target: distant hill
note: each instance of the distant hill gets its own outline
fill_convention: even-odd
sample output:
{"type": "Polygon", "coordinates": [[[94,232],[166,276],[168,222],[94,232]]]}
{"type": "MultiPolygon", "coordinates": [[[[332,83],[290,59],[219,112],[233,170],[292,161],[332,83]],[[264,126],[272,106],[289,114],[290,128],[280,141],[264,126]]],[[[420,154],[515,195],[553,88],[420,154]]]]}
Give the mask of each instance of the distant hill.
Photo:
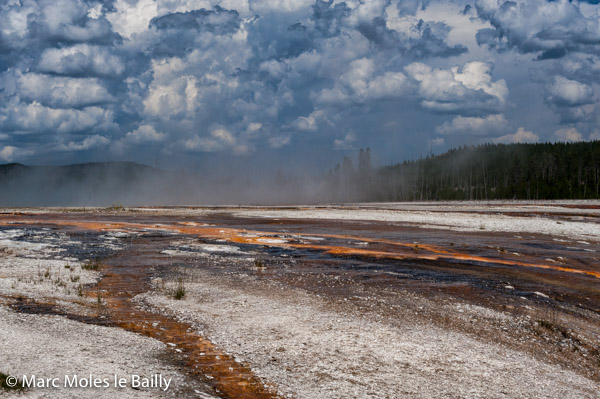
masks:
{"type": "Polygon", "coordinates": [[[358,170],[340,167],[330,173],[330,184],[336,189],[338,201],[409,201],[434,200],[550,199],[600,199],[600,140],[592,142],[524,144],[488,144],[476,146],[467,146],[451,150],[443,154],[367,170],[359,166],[358,170]]]}

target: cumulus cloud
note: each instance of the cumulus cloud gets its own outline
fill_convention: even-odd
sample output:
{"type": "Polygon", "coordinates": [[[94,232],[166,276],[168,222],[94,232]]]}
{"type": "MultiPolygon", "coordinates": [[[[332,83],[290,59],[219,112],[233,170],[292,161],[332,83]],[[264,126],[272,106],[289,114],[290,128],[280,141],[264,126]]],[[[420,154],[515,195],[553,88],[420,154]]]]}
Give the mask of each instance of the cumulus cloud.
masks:
{"type": "Polygon", "coordinates": [[[539,141],[539,136],[532,132],[525,130],[522,126],[513,134],[509,134],[496,138],[493,142],[505,144],[522,143],[535,143],[539,141]]]}
{"type": "Polygon", "coordinates": [[[386,20],[382,17],[376,17],[372,21],[360,23],[357,28],[367,39],[377,46],[396,50],[406,54],[410,54],[415,58],[421,58],[434,56],[441,57],[446,57],[457,56],[468,51],[467,47],[463,45],[457,45],[451,46],[447,44],[447,37],[451,28],[443,22],[427,22],[420,20],[412,25],[410,34],[388,28],[386,20]]]}
{"type": "Polygon", "coordinates": [[[44,105],[57,108],[65,108],[78,107],[101,104],[113,101],[113,97],[108,92],[104,86],[96,78],[74,78],[56,77],[32,73],[18,76],[18,92],[25,99],[32,101],[36,101],[44,105]]]}
{"type": "Polygon", "coordinates": [[[246,154],[254,151],[252,146],[233,134],[225,128],[220,126],[216,126],[211,129],[209,136],[202,136],[197,134],[190,138],[184,140],[180,143],[183,148],[188,151],[215,152],[229,150],[235,154],[246,154]]]}
{"type": "Polygon", "coordinates": [[[157,132],[153,126],[145,124],[139,127],[133,131],[129,132],[125,135],[125,139],[129,142],[133,143],[156,142],[161,142],[166,140],[167,136],[165,133],[157,132]]]}
{"type": "Polygon", "coordinates": [[[434,68],[422,63],[414,63],[406,66],[405,70],[410,77],[418,82],[418,93],[422,99],[421,104],[424,108],[443,113],[453,113],[465,115],[474,114],[496,113],[504,108],[508,95],[508,89],[505,80],[492,81],[491,72],[493,67],[489,63],[477,62],[468,62],[462,68],[454,67],[447,69],[434,68]]]}
{"type": "Polygon", "coordinates": [[[271,137],[268,142],[270,147],[276,149],[283,147],[289,144],[291,139],[290,136],[282,136],[284,135],[280,136],[271,137]]]}
{"type": "Polygon", "coordinates": [[[28,156],[33,154],[33,151],[25,149],[18,148],[13,146],[5,146],[0,148],[0,161],[8,162],[12,162],[20,159],[19,158],[28,156]]]}
{"type": "Polygon", "coordinates": [[[25,48],[36,40],[72,42],[108,42],[114,38],[110,23],[103,17],[101,12],[90,13],[91,7],[87,2],[75,0],[59,0],[53,1],[35,0],[24,2],[3,2],[0,23],[3,27],[1,35],[5,44],[17,48],[25,48]]]}
{"type": "Polygon", "coordinates": [[[561,76],[555,76],[553,80],[546,88],[546,100],[556,105],[563,106],[577,106],[592,103],[594,94],[592,87],[577,81],[567,79],[561,76]]]}
{"type": "Polygon", "coordinates": [[[151,0],[140,0],[136,1],[116,0],[113,4],[113,8],[112,12],[108,13],[107,18],[110,22],[113,28],[118,34],[127,38],[131,38],[135,34],[143,33],[147,29],[150,22],[158,13],[159,2],[151,0]]]}
{"type": "Polygon", "coordinates": [[[477,39],[480,45],[486,45],[500,52],[515,48],[522,53],[537,53],[537,59],[561,58],[572,52],[578,52],[596,54],[600,48],[600,27],[597,16],[586,17],[581,11],[578,3],[563,0],[559,1],[533,0],[518,2],[502,0],[476,0],[475,7],[479,17],[488,21],[493,27],[477,31],[477,39]]]}
{"type": "Polygon", "coordinates": [[[292,127],[298,130],[303,131],[317,131],[319,122],[325,121],[330,124],[332,123],[328,120],[325,112],[321,110],[316,110],[307,116],[300,116],[292,123],[292,127]]]}
{"type": "Polygon", "coordinates": [[[554,136],[557,141],[564,142],[574,142],[583,141],[583,137],[581,133],[577,131],[577,129],[573,127],[568,128],[564,127],[555,131],[554,136]]]}
{"type": "Polygon", "coordinates": [[[74,76],[87,75],[110,76],[121,75],[125,70],[125,65],[121,58],[111,52],[109,48],[102,46],[83,44],[79,44],[61,48],[48,48],[43,51],[38,62],[38,71],[64,75],[76,75],[74,76]]]}
{"type": "Polygon", "coordinates": [[[339,139],[335,139],[333,143],[334,148],[340,150],[348,150],[353,149],[353,144],[357,141],[356,134],[354,131],[351,130],[346,133],[344,137],[339,139]]]}
{"type": "Polygon", "coordinates": [[[404,96],[408,88],[406,76],[401,72],[387,72],[377,75],[375,72],[375,64],[372,59],[362,58],[351,62],[347,71],[340,76],[333,88],[328,88],[324,89],[314,97],[318,103],[332,104],[350,102],[362,102],[378,100],[399,98],[404,96]]]}
{"type": "Polygon", "coordinates": [[[506,130],[508,123],[503,114],[496,114],[483,117],[467,117],[459,116],[455,117],[449,122],[445,122],[434,130],[438,133],[446,135],[455,134],[475,135],[486,136],[495,135],[506,130]]]}
{"type": "Polygon", "coordinates": [[[0,126],[4,131],[29,132],[36,132],[40,131],[51,132],[65,133],[88,130],[108,130],[115,127],[112,112],[96,106],[85,107],[81,109],[72,109],[54,108],[43,105],[37,102],[25,103],[10,104],[5,108],[0,109],[0,113],[6,115],[0,122],[0,126]]]}
{"type": "Polygon", "coordinates": [[[91,135],[80,141],[71,141],[66,144],[59,145],[59,150],[72,151],[83,151],[88,150],[94,148],[103,147],[109,144],[110,140],[105,137],[97,135],[91,135]]]}
{"type": "MultiPolygon", "coordinates": [[[[18,159],[24,148],[35,153],[43,150],[53,162],[82,160],[91,150],[100,155],[108,147],[124,158],[144,160],[145,154],[167,153],[178,163],[180,152],[213,152],[212,157],[242,155],[258,151],[273,151],[303,159],[302,151],[325,152],[332,147],[349,150],[359,142],[383,153],[383,158],[412,156],[411,149],[437,145],[442,137],[427,141],[432,135],[453,135],[452,144],[482,140],[471,136],[497,137],[507,132],[506,114],[515,126],[530,125],[538,114],[539,132],[553,132],[563,124],[575,125],[587,137],[593,130],[598,107],[594,86],[600,75],[600,55],[597,18],[581,2],[531,0],[526,2],[479,0],[471,8],[438,0],[375,0],[371,1],[275,0],[114,0],[103,2],[80,0],[31,0],[0,2],[0,138],[6,155],[18,159]],[[402,154],[387,144],[398,140],[382,134],[403,134],[402,154]],[[528,82],[536,68],[542,78],[528,82]],[[548,109],[559,117],[555,121],[547,119],[548,109]],[[520,96],[522,90],[532,89],[531,96],[520,96]],[[516,53],[529,54],[513,62],[516,53]],[[404,129],[390,129],[390,121],[404,129]]],[[[506,141],[533,140],[518,131],[506,141]]]]}

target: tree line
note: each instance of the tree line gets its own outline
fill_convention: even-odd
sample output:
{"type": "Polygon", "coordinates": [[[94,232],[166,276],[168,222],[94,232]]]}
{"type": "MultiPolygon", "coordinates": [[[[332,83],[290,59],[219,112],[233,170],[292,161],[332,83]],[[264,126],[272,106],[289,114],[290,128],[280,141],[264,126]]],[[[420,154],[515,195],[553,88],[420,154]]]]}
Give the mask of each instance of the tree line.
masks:
{"type": "Polygon", "coordinates": [[[600,140],[592,142],[521,144],[487,144],[457,148],[440,155],[373,168],[370,161],[371,153],[369,149],[361,149],[358,158],[358,167],[354,168],[352,160],[349,156],[330,171],[327,177],[335,201],[425,201],[435,200],[552,199],[600,199],[600,140]]]}

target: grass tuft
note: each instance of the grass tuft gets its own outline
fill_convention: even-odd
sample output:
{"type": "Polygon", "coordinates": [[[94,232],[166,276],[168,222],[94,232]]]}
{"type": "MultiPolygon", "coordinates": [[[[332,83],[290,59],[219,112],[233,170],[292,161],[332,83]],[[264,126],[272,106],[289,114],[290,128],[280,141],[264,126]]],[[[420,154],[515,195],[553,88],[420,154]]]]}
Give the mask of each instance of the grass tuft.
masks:
{"type": "Polygon", "coordinates": [[[94,258],[96,259],[86,261],[81,267],[84,270],[98,270],[100,269],[102,265],[99,259],[98,258],[94,258]]]}
{"type": "Polygon", "coordinates": [[[119,202],[114,202],[116,203],[112,203],[111,207],[105,208],[109,211],[124,211],[125,209],[123,205],[119,202]]]}
{"type": "Polygon", "coordinates": [[[173,298],[177,300],[180,300],[184,298],[186,294],[185,286],[184,285],[183,279],[179,279],[177,285],[177,286],[173,293],[173,298]]]}

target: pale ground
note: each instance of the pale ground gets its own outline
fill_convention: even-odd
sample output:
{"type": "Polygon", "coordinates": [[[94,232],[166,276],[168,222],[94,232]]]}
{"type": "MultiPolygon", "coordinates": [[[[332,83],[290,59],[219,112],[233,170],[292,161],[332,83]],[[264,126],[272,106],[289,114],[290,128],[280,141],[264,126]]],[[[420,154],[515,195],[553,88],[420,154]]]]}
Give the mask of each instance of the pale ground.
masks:
{"type": "MultiPolygon", "coordinates": [[[[23,296],[45,302],[55,302],[63,310],[73,313],[86,313],[85,308],[77,303],[95,303],[97,299],[78,295],[80,284],[96,283],[100,272],[81,269],[82,263],[70,258],[64,259],[55,236],[50,233],[41,233],[30,238],[39,242],[16,241],[21,235],[17,229],[0,232],[0,371],[19,378],[35,376],[43,378],[58,378],[56,383],[60,387],[29,389],[23,394],[0,391],[0,397],[55,398],[116,398],[177,397],[181,387],[189,388],[190,381],[165,359],[169,350],[164,343],[116,328],[85,324],[61,316],[24,314],[14,312],[6,305],[7,301],[2,296],[14,297],[23,296]],[[159,388],[147,388],[133,389],[130,382],[133,374],[148,378],[159,373],[167,379],[172,378],[169,390],[163,391],[159,388]],[[72,380],[74,375],[81,377],[108,378],[111,386],[107,388],[64,388],[66,375],[72,380]],[[127,379],[126,388],[114,388],[114,374],[127,379]]],[[[203,394],[195,397],[210,398],[203,394]]]]}
{"type": "MultiPolygon", "coordinates": [[[[500,206],[501,202],[486,208],[476,204],[471,210],[471,205],[462,203],[455,204],[443,203],[438,206],[431,203],[424,204],[368,204],[358,209],[344,209],[340,207],[306,207],[299,209],[241,210],[233,213],[238,216],[245,217],[296,219],[352,220],[361,221],[381,221],[406,224],[413,224],[419,227],[458,231],[490,231],[519,233],[542,234],[600,242],[600,224],[595,222],[600,214],[600,209],[575,209],[549,205],[543,206],[525,203],[521,206],[509,205],[500,206]],[[473,212],[509,212],[522,213],[523,216],[510,216],[497,213],[473,213],[473,212]],[[555,220],[557,214],[576,214],[559,221],[555,220]],[[526,216],[531,212],[542,212],[548,215],[526,216]],[[587,214],[590,218],[578,215],[587,214]]],[[[598,201],[586,203],[587,204],[600,205],[598,201]]]]}
{"type": "Polygon", "coordinates": [[[43,397],[52,398],[62,397],[75,398],[128,398],[171,397],[175,396],[174,388],[164,392],[159,388],[151,388],[136,390],[129,386],[122,388],[113,388],[114,374],[129,380],[133,374],[150,377],[154,374],[161,374],[167,379],[172,378],[171,388],[184,385],[185,378],[180,372],[165,362],[158,359],[167,352],[166,345],[153,339],[147,338],[116,328],[98,326],[81,323],[58,316],[47,316],[16,313],[0,305],[0,319],[2,323],[0,330],[0,363],[3,371],[21,379],[25,374],[29,378],[33,375],[44,378],[58,378],[58,388],[48,388],[30,389],[22,395],[12,395],[5,392],[4,396],[15,396],[33,398],[43,397]],[[90,374],[97,378],[109,378],[111,388],[64,388],[64,379],[67,374],[71,380],[75,374],[79,377],[88,378],[90,374]]]}
{"type": "MultiPolygon", "coordinates": [[[[170,299],[159,288],[135,299],[148,309],[173,315],[195,325],[201,333],[242,362],[247,362],[258,376],[277,386],[283,396],[298,398],[504,398],[600,398],[600,384],[557,365],[545,363],[526,354],[458,332],[444,330],[426,322],[410,323],[369,313],[358,315],[350,308],[333,304],[317,295],[269,281],[259,281],[251,275],[219,278],[198,270],[192,282],[186,283],[186,296],[181,302],[170,299]]],[[[162,342],[115,328],[85,324],[62,317],[21,314],[11,310],[0,301],[0,372],[51,377],[89,373],[102,377],[137,374],[147,376],[158,373],[173,379],[172,385],[189,388],[193,383],[165,360],[167,350],[162,342]]],[[[594,220],[576,216],[558,223],[549,217],[526,218],[518,216],[463,214],[459,211],[469,204],[444,205],[436,212],[419,204],[386,204],[387,209],[374,209],[381,205],[373,204],[358,210],[315,207],[298,210],[273,209],[267,210],[248,209],[236,211],[239,216],[257,217],[380,220],[453,230],[496,230],[577,238],[595,251],[600,241],[600,226],[594,220]]],[[[18,241],[18,230],[0,234],[0,296],[24,295],[31,298],[53,300],[73,312],[78,308],[71,302],[95,300],[78,296],[79,283],[94,283],[99,277],[98,272],[82,270],[80,262],[60,257],[61,237],[53,237],[50,232],[37,238],[36,242],[18,241]]],[[[128,388],[116,391],[107,389],[32,390],[25,397],[122,397],[127,398],[161,396],[164,392],[154,389],[139,391],[128,388]]],[[[200,245],[195,248],[204,258],[226,263],[228,255],[242,252],[225,245],[200,245]]],[[[464,318],[487,318],[512,323],[511,315],[478,306],[463,306],[464,318]]],[[[533,210],[572,213],[568,208],[527,206],[533,210]]],[[[120,236],[108,234],[104,244],[119,248],[120,236]]],[[[408,299],[424,307],[433,306],[426,298],[415,296],[408,299]]],[[[190,255],[184,248],[164,253],[170,256],[190,255]]],[[[217,211],[197,210],[198,215],[217,211]]],[[[177,390],[168,390],[166,395],[176,395],[177,390]]],[[[500,211],[512,209],[497,204],[500,211]]],[[[15,396],[1,391],[0,396],[15,396]]]]}
{"type": "MultiPolygon", "coordinates": [[[[334,306],[315,295],[274,283],[257,282],[251,275],[242,280],[216,278],[198,271],[194,275],[194,283],[185,284],[187,293],[183,301],[176,301],[163,294],[157,285],[157,291],[139,296],[137,301],[192,323],[214,342],[241,361],[249,362],[257,375],[276,384],[283,396],[294,398],[479,398],[596,398],[600,389],[599,384],[557,366],[543,363],[525,354],[488,342],[481,342],[465,334],[443,330],[431,324],[406,324],[401,321],[373,316],[360,316],[339,306],[334,306]]],[[[508,325],[510,316],[478,306],[463,306],[457,311],[466,312],[465,317],[505,319],[508,325]]],[[[411,299],[426,307],[431,305],[426,299],[416,296],[411,299]]]]}

